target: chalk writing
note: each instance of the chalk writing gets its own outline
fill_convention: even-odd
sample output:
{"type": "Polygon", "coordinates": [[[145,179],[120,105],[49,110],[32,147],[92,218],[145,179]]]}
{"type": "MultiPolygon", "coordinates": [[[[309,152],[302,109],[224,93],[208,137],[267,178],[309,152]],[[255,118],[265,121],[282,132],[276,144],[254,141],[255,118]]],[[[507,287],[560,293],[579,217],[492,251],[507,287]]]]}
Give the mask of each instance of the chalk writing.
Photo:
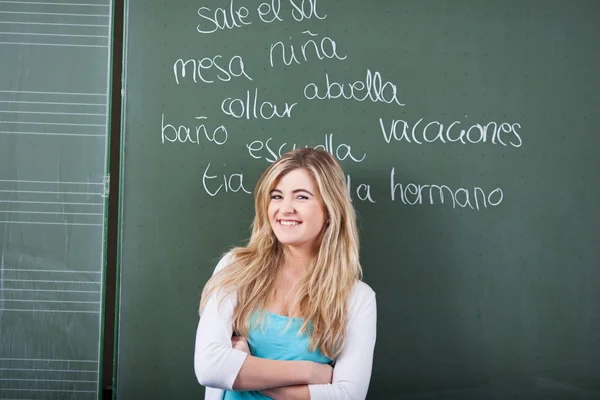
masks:
{"type": "MultiPolygon", "coordinates": [[[[392,118],[388,116],[378,118],[380,132],[386,144],[401,143],[421,145],[431,143],[472,145],[486,143],[517,148],[522,147],[521,124],[517,122],[477,121],[469,122],[465,117],[443,122],[440,118],[412,117],[392,118]]],[[[320,10],[318,0],[262,0],[249,8],[241,5],[243,0],[228,0],[220,7],[201,7],[197,9],[198,23],[195,30],[203,35],[249,27],[254,21],[270,24],[290,19],[301,23],[310,20],[324,20],[329,16],[320,10]],[[254,6],[257,15],[250,11],[254,6]]],[[[365,69],[356,78],[346,79],[335,76],[336,67],[301,83],[305,100],[343,100],[378,103],[404,107],[407,103],[400,101],[402,94],[397,85],[375,69],[365,69]]],[[[447,204],[454,208],[466,208],[480,210],[500,205],[505,198],[501,187],[487,191],[478,186],[453,188],[446,185],[396,182],[395,167],[390,170],[390,196],[388,200],[410,206],[429,204],[447,204]]],[[[299,29],[300,34],[291,35],[284,39],[267,41],[265,49],[268,64],[272,68],[281,68],[324,61],[332,64],[347,62],[348,53],[338,48],[338,44],[329,33],[321,33],[312,27],[299,29]]],[[[219,110],[227,117],[246,120],[290,120],[300,112],[297,106],[301,102],[276,101],[265,88],[241,86],[238,93],[223,95],[219,110]]],[[[235,80],[255,82],[247,71],[243,55],[229,56],[220,54],[190,59],[180,58],[173,63],[173,75],[177,85],[190,82],[204,84],[222,84],[235,80]]],[[[301,145],[285,139],[271,137],[247,142],[245,146],[251,158],[273,163],[284,154],[300,146],[319,148],[331,153],[337,160],[360,164],[366,160],[367,154],[351,146],[341,134],[327,133],[322,142],[301,145]]],[[[203,141],[222,146],[228,142],[229,133],[226,126],[217,124],[204,115],[194,117],[193,123],[176,124],[166,118],[164,112],[161,117],[161,143],[198,145],[203,141]]],[[[216,172],[210,162],[203,172],[202,187],[210,197],[230,193],[251,193],[245,186],[244,177],[242,173],[216,172]]],[[[375,204],[374,192],[369,182],[352,182],[352,177],[347,174],[347,188],[350,199],[375,204]]]]}
{"type": "Polygon", "coordinates": [[[229,61],[226,69],[221,66],[222,55],[217,55],[213,57],[205,57],[199,60],[191,59],[185,61],[179,58],[173,65],[173,73],[177,84],[180,84],[180,78],[185,78],[188,68],[188,64],[192,67],[191,74],[194,83],[197,83],[199,78],[203,83],[214,83],[215,78],[224,82],[230,81],[234,77],[239,77],[243,76],[252,82],[252,78],[246,73],[244,62],[241,56],[233,56],[229,61]],[[212,75],[207,77],[203,76],[204,70],[211,70],[212,75]]]}
{"type": "Polygon", "coordinates": [[[196,13],[209,25],[207,27],[200,23],[197,27],[197,31],[201,33],[213,33],[218,30],[239,28],[246,25],[250,25],[251,21],[245,21],[249,14],[247,7],[243,7],[234,8],[234,0],[230,0],[228,9],[221,8],[217,8],[213,11],[207,7],[200,7],[196,13]]]}
{"type": "Polygon", "coordinates": [[[471,143],[471,144],[491,142],[493,144],[498,143],[505,146],[521,147],[522,143],[521,137],[518,131],[522,126],[518,123],[505,123],[489,122],[484,125],[476,123],[461,129],[461,121],[454,121],[445,128],[443,123],[437,121],[423,122],[423,117],[411,126],[406,120],[400,120],[392,119],[387,125],[381,117],[379,120],[380,126],[385,142],[389,143],[393,140],[419,144],[436,142],[448,143],[459,142],[463,144],[471,143]],[[508,143],[503,140],[507,134],[510,140],[508,143]]]}
{"type": "Polygon", "coordinates": [[[452,201],[452,208],[456,208],[457,205],[462,208],[470,207],[472,209],[480,210],[481,207],[496,206],[502,202],[504,196],[502,189],[498,188],[487,194],[480,187],[475,187],[470,191],[464,188],[454,190],[445,185],[436,185],[438,184],[424,185],[410,183],[406,185],[395,182],[395,168],[392,168],[390,176],[390,188],[391,200],[395,202],[398,193],[401,203],[408,205],[425,204],[429,198],[429,204],[436,202],[443,204],[445,200],[444,193],[448,196],[445,198],[452,201]]]}
{"type": "MultiPolygon", "coordinates": [[[[222,145],[226,143],[228,138],[228,133],[226,127],[222,125],[220,125],[213,130],[207,129],[205,124],[196,125],[191,128],[180,124],[177,128],[173,125],[165,122],[164,112],[161,116],[161,143],[164,144],[165,142],[172,143],[176,142],[181,143],[200,144],[202,134],[209,142],[212,142],[218,145],[222,145]]],[[[196,120],[202,121],[207,120],[207,117],[203,116],[195,117],[196,120]]]]}
{"type": "Polygon", "coordinates": [[[350,84],[334,82],[330,81],[328,72],[325,75],[325,87],[320,90],[318,85],[314,83],[307,84],[304,89],[304,95],[308,100],[317,99],[337,99],[341,97],[347,100],[355,100],[361,102],[367,100],[374,102],[383,102],[388,104],[395,103],[401,106],[405,105],[398,100],[397,95],[397,89],[396,85],[390,82],[383,83],[383,81],[380,73],[367,70],[365,81],[356,81],[350,84]]]}
{"type": "MultiPolygon", "coordinates": [[[[274,67],[274,58],[280,57],[282,63],[288,66],[294,63],[299,64],[308,61],[311,56],[323,60],[324,58],[331,59],[335,58],[339,60],[345,60],[347,56],[340,56],[337,52],[337,45],[335,41],[329,37],[325,36],[318,40],[308,39],[300,46],[299,50],[295,49],[294,45],[288,44],[288,50],[286,50],[286,45],[281,41],[271,44],[269,54],[270,66],[274,67]],[[296,54],[302,54],[297,57],[296,54]]],[[[307,30],[301,33],[313,37],[319,36],[307,30]]],[[[290,35],[289,40],[293,39],[290,35]]]]}
{"type": "Polygon", "coordinates": [[[280,14],[281,4],[280,0],[271,0],[271,3],[263,2],[258,6],[257,11],[261,20],[266,23],[271,23],[276,20],[283,21],[279,14],[280,14]],[[268,17],[268,16],[273,15],[269,20],[268,17]]]}
{"type": "Polygon", "coordinates": [[[292,14],[293,18],[297,21],[301,21],[312,18],[313,16],[321,20],[326,19],[327,15],[322,16],[322,17],[318,15],[317,6],[317,0],[289,0],[293,8],[292,14]]]}
{"type": "MultiPolygon", "coordinates": [[[[285,153],[294,149],[298,146],[294,143],[290,145],[286,142],[278,146],[271,143],[274,138],[270,138],[265,141],[255,140],[246,146],[251,157],[255,159],[265,159],[268,163],[273,163],[285,153]]],[[[365,160],[366,156],[365,152],[360,156],[352,153],[352,147],[346,143],[334,144],[334,134],[326,134],[324,144],[320,144],[312,147],[322,149],[335,156],[338,160],[342,161],[349,159],[355,163],[359,163],[365,160]]],[[[308,145],[303,146],[308,148],[308,145]]]]}
{"type": "Polygon", "coordinates": [[[246,91],[245,101],[241,99],[228,97],[221,102],[221,109],[224,114],[237,118],[256,119],[262,118],[263,119],[269,120],[275,117],[282,118],[286,117],[290,119],[292,110],[297,103],[292,103],[291,105],[286,102],[283,108],[266,101],[258,101],[258,89],[254,89],[253,94],[252,95],[250,89],[246,91]]]}
{"type": "Polygon", "coordinates": [[[252,193],[245,189],[243,182],[243,174],[239,173],[229,174],[231,175],[223,174],[219,176],[215,175],[209,175],[209,171],[211,164],[210,162],[204,170],[202,180],[202,184],[205,191],[209,196],[214,197],[222,190],[225,192],[231,192],[236,193],[240,191],[250,194],[252,193]]]}
{"type": "MultiPolygon", "coordinates": [[[[375,199],[374,201],[371,194],[371,185],[362,183],[355,189],[356,196],[362,201],[368,201],[371,203],[375,203],[375,199]]],[[[353,200],[353,195],[351,177],[348,173],[347,178],[347,187],[349,196],[351,201],[353,200]]]]}

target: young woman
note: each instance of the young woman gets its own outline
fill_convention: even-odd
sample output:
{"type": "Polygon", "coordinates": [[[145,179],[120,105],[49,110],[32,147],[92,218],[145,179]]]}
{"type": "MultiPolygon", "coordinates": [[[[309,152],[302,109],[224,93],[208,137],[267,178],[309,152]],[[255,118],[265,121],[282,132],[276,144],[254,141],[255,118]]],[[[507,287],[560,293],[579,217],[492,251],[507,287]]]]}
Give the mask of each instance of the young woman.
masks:
{"type": "Polygon", "coordinates": [[[359,259],[359,243],[354,210],[349,199],[344,173],[335,159],[325,151],[303,148],[283,155],[262,174],[255,191],[255,218],[248,246],[234,249],[221,259],[202,293],[195,349],[195,373],[200,384],[206,386],[206,400],[259,399],[365,399],[369,385],[376,339],[376,297],[374,291],[362,280],[362,271],[359,259]]]}

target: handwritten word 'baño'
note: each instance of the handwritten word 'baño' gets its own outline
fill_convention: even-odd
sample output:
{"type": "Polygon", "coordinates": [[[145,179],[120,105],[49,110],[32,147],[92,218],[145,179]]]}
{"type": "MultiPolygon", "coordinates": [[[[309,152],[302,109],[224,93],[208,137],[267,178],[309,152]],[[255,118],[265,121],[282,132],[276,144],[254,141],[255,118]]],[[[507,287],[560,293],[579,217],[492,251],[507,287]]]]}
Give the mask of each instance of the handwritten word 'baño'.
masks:
{"type": "Polygon", "coordinates": [[[260,118],[269,120],[275,117],[282,118],[286,117],[290,119],[292,110],[297,103],[293,103],[290,105],[286,102],[283,110],[275,105],[267,101],[258,101],[258,89],[255,89],[252,96],[250,90],[246,91],[245,101],[241,99],[237,98],[232,99],[231,97],[224,99],[221,105],[221,109],[224,114],[237,118],[244,118],[249,119],[253,118],[258,119],[260,118]]]}
{"type": "MultiPolygon", "coordinates": [[[[279,147],[271,145],[272,138],[270,138],[265,141],[256,140],[246,146],[251,157],[255,159],[260,159],[265,158],[266,162],[273,163],[284,154],[289,151],[296,149],[297,145],[295,144],[282,143],[279,147]]],[[[348,159],[348,158],[354,162],[359,163],[365,160],[366,156],[364,152],[360,158],[353,154],[351,146],[343,143],[339,144],[334,144],[334,134],[327,134],[323,145],[312,146],[317,149],[323,149],[331,154],[341,161],[348,159]]],[[[303,147],[309,147],[307,145],[303,147]]]]}
{"type": "Polygon", "coordinates": [[[437,202],[444,204],[445,200],[444,194],[446,194],[446,199],[451,200],[453,208],[459,207],[464,208],[469,207],[473,209],[487,208],[488,206],[498,206],[503,200],[503,191],[498,187],[488,194],[478,187],[474,187],[472,193],[468,189],[460,188],[454,191],[445,185],[419,185],[412,183],[405,185],[399,183],[395,183],[395,168],[392,168],[390,178],[391,200],[395,201],[398,194],[402,203],[408,205],[424,204],[425,203],[433,204],[437,202]]]}
{"type": "Polygon", "coordinates": [[[342,97],[348,100],[355,100],[361,102],[367,100],[374,102],[395,103],[401,106],[406,105],[398,101],[397,96],[397,89],[396,85],[390,82],[383,83],[382,78],[379,72],[372,73],[370,70],[367,70],[365,81],[359,81],[349,84],[334,82],[330,82],[329,74],[325,73],[325,87],[320,90],[316,83],[310,83],[304,87],[304,95],[308,100],[317,99],[336,99],[342,97]]]}
{"type": "Polygon", "coordinates": [[[223,173],[221,176],[209,175],[209,171],[211,164],[209,163],[204,171],[202,179],[202,184],[205,191],[212,197],[216,196],[222,189],[225,192],[232,192],[236,193],[240,191],[250,194],[252,193],[246,190],[243,184],[243,174],[237,173],[228,175],[223,173]]]}
{"type": "MultiPolygon", "coordinates": [[[[228,138],[228,133],[225,126],[221,125],[212,130],[208,129],[204,123],[202,123],[191,128],[187,126],[181,125],[177,128],[173,125],[165,122],[164,112],[161,117],[161,123],[162,127],[161,132],[162,145],[166,142],[173,143],[187,143],[199,145],[203,135],[208,141],[218,145],[222,145],[226,143],[228,138]]],[[[196,120],[204,121],[208,119],[205,116],[195,117],[196,120]]]]}
{"type": "MultiPolygon", "coordinates": [[[[281,41],[271,44],[269,53],[270,61],[270,66],[274,67],[274,55],[276,60],[279,54],[283,64],[288,66],[294,63],[299,64],[308,61],[311,57],[315,57],[322,61],[324,58],[331,59],[336,58],[339,60],[344,60],[348,57],[345,54],[343,57],[337,54],[337,42],[326,36],[316,40],[320,43],[317,43],[314,39],[309,39],[301,45],[299,49],[295,49],[291,43],[286,51],[286,44],[281,41]]],[[[307,30],[301,33],[314,37],[318,36],[318,34],[314,34],[307,30]]],[[[293,39],[290,35],[289,40],[293,39]]]]}
{"type": "Polygon", "coordinates": [[[471,143],[473,144],[490,142],[494,144],[498,143],[504,146],[508,146],[503,136],[507,135],[510,139],[509,144],[514,147],[522,147],[522,140],[518,131],[522,126],[517,123],[503,123],[499,124],[492,121],[484,125],[476,123],[461,129],[461,121],[455,121],[446,127],[438,121],[433,121],[425,123],[422,118],[412,125],[405,120],[400,120],[392,119],[390,123],[385,123],[381,117],[379,120],[381,131],[386,142],[389,143],[393,140],[419,144],[436,142],[449,143],[459,142],[463,144],[471,143]]]}
{"type": "Polygon", "coordinates": [[[184,78],[188,72],[188,64],[192,67],[191,74],[194,83],[198,83],[198,79],[205,83],[214,83],[215,78],[224,82],[230,81],[233,76],[237,78],[243,76],[252,82],[252,78],[246,73],[244,62],[241,56],[233,56],[229,61],[226,69],[220,65],[222,57],[221,55],[217,55],[212,58],[206,57],[199,60],[191,59],[185,61],[179,58],[173,65],[173,71],[176,83],[180,85],[180,78],[184,78]],[[211,71],[203,75],[203,71],[211,71]]]}

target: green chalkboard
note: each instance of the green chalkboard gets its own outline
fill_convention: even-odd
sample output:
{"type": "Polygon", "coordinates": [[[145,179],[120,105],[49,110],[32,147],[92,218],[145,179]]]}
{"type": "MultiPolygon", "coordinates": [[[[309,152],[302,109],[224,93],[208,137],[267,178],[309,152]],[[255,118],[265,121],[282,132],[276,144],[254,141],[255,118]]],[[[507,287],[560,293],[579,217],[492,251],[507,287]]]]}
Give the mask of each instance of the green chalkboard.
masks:
{"type": "Polygon", "coordinates": [[[112,10],[110,1],[98,1],[86,3],[0,1],[0,399],[100,399],[101,381],[105,228],[107,209],[108,120],[112,10]]]}
{"type": "Polygon", "coordinates": [[[452,1],[296,0],[172,2],[151,0],[127,2],[124,68],[124,93],[117,387],[117,399],[202,398],[193,370],[193,350],[200,292],[222,252],[248,238],[253,212],[252,190],[260,173],[281,153],[298,146],[323,146],[338,158],[348,176],[348,189],[359,216],[365,281],[378,293],[378,338],[369,399],[425,399],[600,398],[600,250],[598,242],[600,183],[599,140],[595,117],[600,106],[599,2],[592,1],[452,1]]]}

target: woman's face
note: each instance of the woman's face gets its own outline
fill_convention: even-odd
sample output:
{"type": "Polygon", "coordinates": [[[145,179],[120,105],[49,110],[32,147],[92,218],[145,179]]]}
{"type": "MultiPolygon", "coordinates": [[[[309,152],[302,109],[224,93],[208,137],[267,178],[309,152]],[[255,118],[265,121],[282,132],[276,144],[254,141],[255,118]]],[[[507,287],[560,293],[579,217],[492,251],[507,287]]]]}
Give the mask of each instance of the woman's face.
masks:
{"type": "Polygon", "coordinates": [[[325,208],[320,194],[314,181],[311,176],[305,169],[300,168],[291,171],[280,178],[275,187],[270,193],[271,197],[268,209],[268,215],[272,229],[280,242],[285,245],[299,249],[313,250],[325,223],[326,217],[325,208]]]}

